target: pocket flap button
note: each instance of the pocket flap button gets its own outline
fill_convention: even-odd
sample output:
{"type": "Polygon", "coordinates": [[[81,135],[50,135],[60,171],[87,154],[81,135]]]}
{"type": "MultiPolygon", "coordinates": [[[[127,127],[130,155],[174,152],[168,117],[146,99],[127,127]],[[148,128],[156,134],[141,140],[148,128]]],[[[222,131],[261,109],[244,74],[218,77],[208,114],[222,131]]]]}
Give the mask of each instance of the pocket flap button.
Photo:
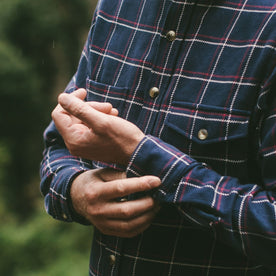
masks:
{"type": "Polygon", "coordinates": [[[208,131],[205,129],[200,129],[198,133],[198,137],[200,140],[204,140],[207,139],[208,135],[208,131]]]}

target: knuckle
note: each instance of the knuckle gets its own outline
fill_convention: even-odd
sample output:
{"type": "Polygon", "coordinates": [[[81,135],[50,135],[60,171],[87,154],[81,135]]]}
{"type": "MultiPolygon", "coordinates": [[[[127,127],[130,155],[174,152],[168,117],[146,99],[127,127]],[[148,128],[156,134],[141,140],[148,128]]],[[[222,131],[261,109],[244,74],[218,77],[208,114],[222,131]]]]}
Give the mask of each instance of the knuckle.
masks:
{"type": "Polygon", "coordinates": [[[100,121],[99,120],[97,126],[95,126],[93,130],[94,130],[94,132],[100,135],[104,135],[105,136],[109,134],[107,131],[108,129],[112,129],[113,127],[112,123],[103,116],[100,121]]]}
{"type": "Polygon", "coordinates": [[[84,104],[80,104],[73,106],[72,105],[72,109],[74,113],[80,115],[80,116],[84,116],[86,113],[86,105],[83,103],[84,104]]]}
{"type": "Polygon", "coordinates": [[[66,109],[73,115],[80,115],[85,114],[85,112],[86,106],[84,102],[78,101],[69,101],[71,102],[67,103],[66,109]]]}
{"type": "Polygon", "coordinates": [[[122,217],[126,219],[131,217],[132,215],[132,213],[130,209],[127,205],[125,206],[123,205],[125,205],[124,203],[120,210],[120,212],[122,216],[122,217]]]}
{"type": "Polygon", "coordinates": [[[132,231],[133,230],[132,227],[131,222],[130,224],[127,220],[127,222],[122,222],[119,227],[120,227],[120,231],[126,234],[130,234],[132,231]]]}
{"type": "Polygon", "coordinates": [[[51,113],[51,118],[55,121],[56,121],[60,114],[60,110],[59,105],[55,107],[51,113]]]}
{"type": "Polygon", "coordinates": [[[85,192],[84,197],[90,202],[97,202],[99,198],[99,196],[97,192],[95,190],[91,189],[86,189],[85,192]]]}
{"type": "Polygon", "coordinates": [[[101,217],[103,216],[103,212],[101,208],[98,206],[91,206],[87,209],[87,213],[88,213],[90,217],[94,218],[101,217]]]}
{"type": "Polygon", "coordinates": [[[119,180],[118,181],[116,187],[117,193],[120,195],[124,196],[125,194],[125,186],[123,181],[119,180]]]}

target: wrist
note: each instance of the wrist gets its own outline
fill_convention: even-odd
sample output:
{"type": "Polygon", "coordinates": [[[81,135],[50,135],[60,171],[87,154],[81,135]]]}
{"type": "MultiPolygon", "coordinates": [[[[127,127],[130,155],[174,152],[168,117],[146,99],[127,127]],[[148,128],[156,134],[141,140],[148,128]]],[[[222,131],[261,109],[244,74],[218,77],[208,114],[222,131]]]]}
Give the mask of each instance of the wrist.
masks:
{"type": "Polygon", "coordinates": [[[192,169],[196,162],[192,158],[185,154],[179,151],[178,149],[171,145],[166,143],[160,139],[149,135],[147,135],[140,143],[132,155],[127,167],[126,171],[127,177],[131,177],[147,175],[152,175],[156,176],[160,178],[162,182],[161,186],[159,188],[165,193],[169,191],[170,189],[175,187],[175,183],[178,183],[181,177],[185,175],[190,169],[192,169]]]}
{"type": "Polygon", "coordinates": [[[133,139],[131,143],[127,143],[127,145],[125,157],[122,165],[127,166],[129,163],[132,157],[138,146],[145,137],[145,135],[142,131],[141,133],[137,133],[133,139]]]}
{"type": "Polygon", "coordinates": [[[81,171],[74,175],[74,176],[71,180],[68,186],[67,194],[68,204],[69,209],[73,220],[79,223],[84,224],[86,225],[91,224],[79,210],[76,198],[76,191],[78,188],[78,183],[81,182],[82,179],[84,175],[87,171],[81,171]],[[72,193],[72,189],[73,191],[73,196],[72,193]]]}

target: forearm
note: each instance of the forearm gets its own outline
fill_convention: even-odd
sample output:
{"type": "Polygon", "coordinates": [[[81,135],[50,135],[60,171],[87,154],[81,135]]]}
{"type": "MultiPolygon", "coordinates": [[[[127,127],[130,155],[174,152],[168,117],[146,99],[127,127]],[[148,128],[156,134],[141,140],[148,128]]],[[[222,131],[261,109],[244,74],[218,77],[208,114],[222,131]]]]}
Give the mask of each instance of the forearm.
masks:
{"type": "Polygon", "coordinates": [[[181,214],[190,219],[204,228],[212,227],[221,241],[227,243],[251,258],[257,259],[265,264],[272,265],[274,260],[271,254],[276,248],[276,239],[275,206],[274,202],[275,192],[271,189],[264,189],[262,183],[255,183],[241,184],[238,178],[223,176],[208,168],[203,164],[191,158],[170,145],[165,143],[159,139],[147,135],[137,148],[127,169],[127,177],[151,174],[160,177],[162,184],[160,187],[153,195],[158,201],[172,203],[178,207],[181,214]]]}

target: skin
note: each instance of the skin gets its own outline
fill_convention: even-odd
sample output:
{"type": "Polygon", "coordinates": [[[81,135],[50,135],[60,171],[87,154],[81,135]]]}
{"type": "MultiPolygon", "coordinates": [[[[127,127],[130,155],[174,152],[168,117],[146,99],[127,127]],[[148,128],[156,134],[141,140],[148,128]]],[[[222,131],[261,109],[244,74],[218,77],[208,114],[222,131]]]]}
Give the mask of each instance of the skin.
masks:
{"type": "Polygon", "coordinates": [[[109,103],[89,103],[83,101],[87,92],[83,89],[79,89],[75,94],[68,94],[64,93],[59,96],[58,100],[59,104],[57,108],[53,111],[52,116],[57,128],[64,139],[67,147],[71,154],[76,156],[80,156],[87,159],[120,164],[127,165],[131,155],[144,136],[143,132],[135,125],[119,117],[114,115],[116,112],[109,103]]]}
{"type": "Polygon", "coordinates": [[[90,170],[79,175],[75,180],[71,188],[71,195],[74,207],[76,211],[87,219],[104,234],[128,238],[133,237],[139,234],[149,227],[152,221],[159,209],[159,207],[151,197],[145,197],[137,200],[120,202],[117,199],[139,191],[147,191],[160,186],[160,180],[156,177],[147,176],[136,178],[125,178],[125,174],[111,169],[101,169],[99,170],[90,170]]]}
{"type": "MultiPolygon", "coordinates": [[[[141,233],[149,227],[160,207],[150,196],[130,201],[121,202],[117,199],[137,192],[148,191],[158,187],[161,183],[160,179],[154,176],[147,176],[131,178],[126,178],[125,173],[110,169],[100,169],[98,170],[89,170],[77,176],[73,182],[70,190],[73,206],[77,213],[83,216],[87,219],[104,234],[122,237],[133,237],[141,233]]],[[[85,102],[86,92],[84,89],[80,89],[70,94],[61,94],[58,99],[59,103],[52,113],[53,120],[71,154],[77,156],[88,159],[127,165],[133,152],[144,137],[143,132],[135,125],[123,119],[118,117],[118,111],[112,107],[109,103],[85,102]]]]}

